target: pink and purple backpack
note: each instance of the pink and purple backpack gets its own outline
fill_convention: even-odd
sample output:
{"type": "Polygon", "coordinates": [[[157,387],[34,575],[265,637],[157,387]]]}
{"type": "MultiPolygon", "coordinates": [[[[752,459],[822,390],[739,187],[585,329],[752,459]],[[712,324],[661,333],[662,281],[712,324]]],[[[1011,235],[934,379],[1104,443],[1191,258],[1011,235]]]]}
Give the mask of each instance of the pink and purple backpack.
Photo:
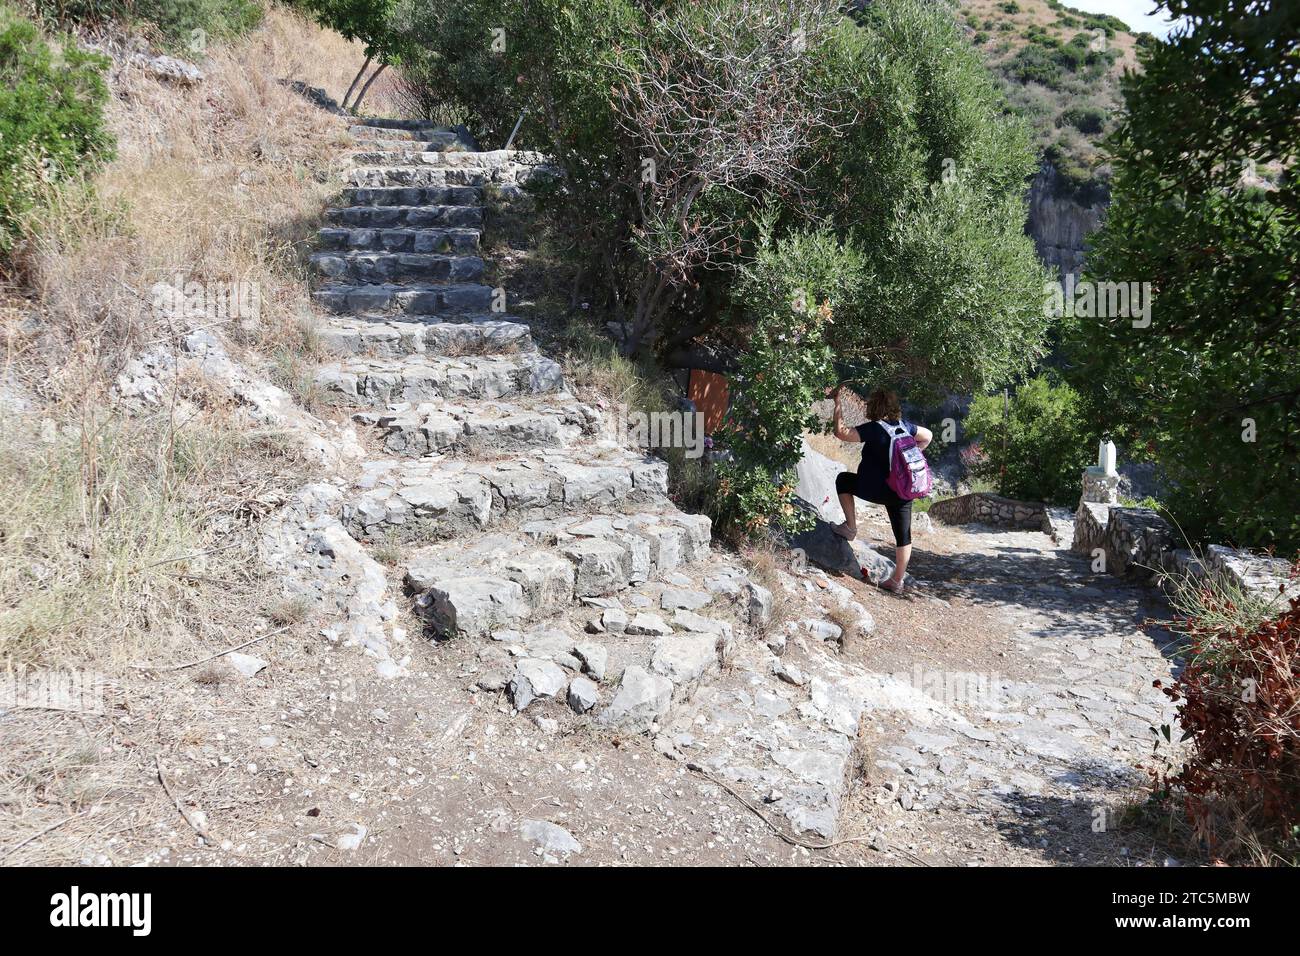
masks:
{"type": "Polygon", "coordinates": [[[882,421],[877,422],[891,436],[888,456],[889,472],[886,483],[902,500],[913,500],[930,496],[933,483],[932,473],[923,453],[916,443],[915,439],[902,424],[894,425],[882,421]]]}

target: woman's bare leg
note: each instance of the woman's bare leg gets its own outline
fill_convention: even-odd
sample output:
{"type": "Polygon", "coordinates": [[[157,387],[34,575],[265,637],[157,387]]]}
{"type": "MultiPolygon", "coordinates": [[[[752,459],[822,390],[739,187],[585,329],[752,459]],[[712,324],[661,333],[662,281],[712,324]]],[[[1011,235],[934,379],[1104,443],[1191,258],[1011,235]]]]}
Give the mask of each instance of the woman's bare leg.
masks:
{"type": "Polygon", "coordinates": [[[856,538],[856,517],[854,495],[847,493],[839,493],[838,498],[845,516],[845,521],[838,525],[833,526],[837,533],[850,540],[856,538]]]}
{"type": "Polygon", "coordinates": [[[893,576],[889,579],[892,584],[898,587],[903,585],[906,569],[909,562],[913,545],[909,544],[896,547],[895,562],[895,570],[893,576]]]}

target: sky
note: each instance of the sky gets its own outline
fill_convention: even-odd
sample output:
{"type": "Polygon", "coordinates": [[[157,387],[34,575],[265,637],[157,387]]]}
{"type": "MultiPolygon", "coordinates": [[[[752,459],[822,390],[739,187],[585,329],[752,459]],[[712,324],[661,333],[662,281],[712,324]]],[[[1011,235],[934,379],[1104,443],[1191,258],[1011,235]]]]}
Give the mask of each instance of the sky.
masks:
{"type": "Polygon", "coordinates": [[[1158,16],[1151,12],[1156,8],[1156,0],[1063,0],[1065,5],[1087,12],[1113,15],[1126,23],[1134,30],[1149,32],[1160,37],[1165,36],[1173,25],[1173,21],[1166,19],[1165,11],[1161,10],[1158,16]]]}

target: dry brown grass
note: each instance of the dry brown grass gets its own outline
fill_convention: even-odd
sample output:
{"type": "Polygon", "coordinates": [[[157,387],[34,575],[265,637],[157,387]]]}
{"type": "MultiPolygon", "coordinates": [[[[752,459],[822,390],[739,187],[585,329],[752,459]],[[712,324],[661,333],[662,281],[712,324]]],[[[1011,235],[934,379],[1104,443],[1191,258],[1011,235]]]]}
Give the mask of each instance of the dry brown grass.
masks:
{"type": "Polygon", "coordinates": [[[261,29],[229,45],[214,48],[203,66],[207,80],[189,90],[161,83],[130,67],[117,72],[108,117],[118,142],[118,156],[92,183],[66,185],[51,196],[48,209],[33,220],[21,265],[43,319],[37,333],[9,330],[9,363],[19,375],[57,362],[80,343],[90,343],[108,378],[134,351],[173,332],[154,310],[150,290],[155,282],[254,283],[260,292],[261,320],[248,327],[231,327],[235,338],[258,349],[303,348],[302,319],[309,305],[306,257],[327,198],[335,188],[336,155],[345,143],[344,123],[311,105],[278,81],[297,77],[335,90],[358,52],[350,44],[280,8],[271,9],[261,29]]]}
{"type": "Polygon", "coordinates": [[[0,309],[0,380],[35,399],[35,412],[0,411],[0,660],[29,664],[94,667],[115,673],[141,658],[157,664],[241,632],[271,604],[254,555],[252,525],[299,480],[303,464],[292,445],[253,426],[222,384],[187,375],[169,384],[162,408],[140,410],[113,406],[112,384],[124,364],[144,350],[173,347],[180,333],[206,319],[173,320],[153,307],[154,282],[255,283],[262,303],[258,322],[216,328],[244,358],[300,380],[319,348],[310,330],[306,253],[335,182],[336,158],[345,145],[345,124],[294,93],[279,80],[300,79],[340,96],[361,58],[360,49],[280,8],[273,8],[257,32],[209,51],[203,83],[189,90],[159,83],[131,67],[116,72],[108,115],[118,143],[116,158],[92,182],[63,184],[31,224],[20,264],[27,284],[0,309]]]}

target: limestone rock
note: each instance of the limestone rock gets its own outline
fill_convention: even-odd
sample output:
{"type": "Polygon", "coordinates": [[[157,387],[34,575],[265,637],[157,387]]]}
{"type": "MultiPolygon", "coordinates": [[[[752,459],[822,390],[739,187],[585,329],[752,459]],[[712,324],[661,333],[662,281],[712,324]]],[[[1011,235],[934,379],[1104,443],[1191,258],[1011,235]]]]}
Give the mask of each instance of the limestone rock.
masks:
{"type": "Polygon", "coordinates": [[[599,722],[604,726],[629,732],[647,732],[667,711],[670,705],[673,688],[672,682],[666,678],[656,674],[651,674],[641,667],[633,665],[626,669],[614,698],[600,715],[599,722]]]}
{"type": "Polygon", "coordinates": [[[582,846],[569,831],[549,821],[533,820],[524,820],[520,827],[520,834],[523,839],[534,844],[543,854],[564,859],[582,852],[582,846]]]}
{"type": "Polygon", "coordinates": [[[515,674],[510,683],[510,693],[516,710],[522,711],[534,700],[540,698],[553,698],[564,690],[568,679],[563,669],[557,664],[551,661],[529,658],[524,658],[517,663],[515,674]]]}
{"type": "Polygon", "coordinates": [[[717,638],[708,634],[695,635],[675,635],[655,642],[651,665],[652,670],[667,677],[676,685],[692,683],[718,667],[717,638]]]}
{"type": "Polygon", "coordinates": [[[673,628],[659,616],[648,613],[639,613],[632,618],[628,624],[626,630],[628,634],[637,635],[664,636],[672,633],[673,628]]]}
{"type": "Polygon", "coordinates": [[[599,690],[597,686],[592,680],[578,676],[570,682],[567,697],[568,704],[577,714],[585,714],[596,706],[599,700],[599,690]]]}

